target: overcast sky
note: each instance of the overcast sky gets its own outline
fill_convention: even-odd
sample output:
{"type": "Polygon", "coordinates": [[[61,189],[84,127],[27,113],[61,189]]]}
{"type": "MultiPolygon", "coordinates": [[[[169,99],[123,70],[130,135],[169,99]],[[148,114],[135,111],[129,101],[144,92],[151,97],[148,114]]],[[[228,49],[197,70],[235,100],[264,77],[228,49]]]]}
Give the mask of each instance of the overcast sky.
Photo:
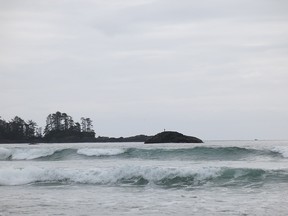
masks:
{"type": "Polygon", "coordinates": [[[156,0],[0,0],[0,116],[8,121],[17,114],[25,120],[32,119],[43,127],[48,114],[58,111],[65,112],[73,117],[78,122],[82,116],[89,117],[93,120],[96,136],[129,136],[139,134],[151,135],[165,130],[174,130],[204,139],[288,139],[288,0],[283,0],[156,0]]]}

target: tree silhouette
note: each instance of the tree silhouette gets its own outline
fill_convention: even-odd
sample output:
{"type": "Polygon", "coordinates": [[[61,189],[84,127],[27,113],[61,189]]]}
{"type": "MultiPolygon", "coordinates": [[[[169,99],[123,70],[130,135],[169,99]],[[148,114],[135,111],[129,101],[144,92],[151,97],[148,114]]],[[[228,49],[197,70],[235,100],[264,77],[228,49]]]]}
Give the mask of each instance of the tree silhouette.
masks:
{"type": "Polygon", "coordinates": [[[30,140],[34,140],[38,137],[39,139],[42,135],[41,131],[37,133],[36,134],[37,130],[38,130],[36,122],[29,120],[26,122],[21,118],[18,116],[16,116],[8,122],[0,118],[0,139],[10,141],[25,142],[29,142],[30,140]]]}
{"type": "Polygon", "coordinates": [[[93,128],[92,130],[93,125],[92,124],[92,120],[90,118],[86,118],[82,117],[81,120],[82,131],[85,132],[94,132],[93,128]]]}
{"type": "Polygon", "coordinates": [[[31,120],[28,120],[27,124],[25,124],[25,136],[28,138],[32,138],[36,136],[36,133],[37,123],[31,120]]]}
{"type": "Polygon", "coordinates": [[[47,116],[45,129],[44,130],[44,138],[48,141],[56,141],[54,142],[61,141],[82,141],[80,140],[92,141],[92,139],[95,139],[95,134],[92,128],[93,127],[91,118],[81,118],[81,126],[78,122],[74,122],[73,118],[66,113],[62,113],[58,111],[56,113],[50,114],[47,116]]]}
{"type": "Polygon", "coordinates": [[[44,130],[44,137],[42,137],[42,128],[37,126],[37,123],[32,120],[25,121],[18,116],[16,116],[8,122],[0,117],[0,143],[11,142],[36,142],[42,141],[47,142],[87,142],[95,141],[95,133],[93,129],[92,120],[89,118],[81,118],[81,125],[79,122],[75,122],[71,116],[66,113],[62,113],[58,111],[48,115],[46,119],[46,124],[44,130]]]}

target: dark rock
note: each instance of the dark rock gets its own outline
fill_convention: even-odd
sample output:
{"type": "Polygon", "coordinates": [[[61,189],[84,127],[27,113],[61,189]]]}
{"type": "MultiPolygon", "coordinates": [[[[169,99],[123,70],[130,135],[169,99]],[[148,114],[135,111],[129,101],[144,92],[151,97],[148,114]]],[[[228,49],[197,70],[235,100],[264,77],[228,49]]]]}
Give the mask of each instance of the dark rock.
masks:
{"type": "Polygon", "coordinates": [[[156,143],[203,143],[203,141],[195,137],[189,136],[184,135],[180,133],[171,131],[164,131],[166,132],[159,133],[149,139],[145,141],[145,144],[156,143]]]}

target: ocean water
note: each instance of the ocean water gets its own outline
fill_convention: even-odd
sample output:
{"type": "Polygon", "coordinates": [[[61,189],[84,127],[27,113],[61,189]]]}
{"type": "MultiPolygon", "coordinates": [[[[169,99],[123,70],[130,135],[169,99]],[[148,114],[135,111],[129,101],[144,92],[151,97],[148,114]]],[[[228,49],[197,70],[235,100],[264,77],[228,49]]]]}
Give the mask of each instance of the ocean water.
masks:
{"type": "Polygon", "coordinates": [[[33,145],[23,144],[5,144],[0,146],[0,216],[13,215],[70,215],[198,215],[270,215],[288,215],[288,141],[208,141],[203,144],[154,144],[146,145],[142,143],[116,143],[46,144],[33,145]]]}

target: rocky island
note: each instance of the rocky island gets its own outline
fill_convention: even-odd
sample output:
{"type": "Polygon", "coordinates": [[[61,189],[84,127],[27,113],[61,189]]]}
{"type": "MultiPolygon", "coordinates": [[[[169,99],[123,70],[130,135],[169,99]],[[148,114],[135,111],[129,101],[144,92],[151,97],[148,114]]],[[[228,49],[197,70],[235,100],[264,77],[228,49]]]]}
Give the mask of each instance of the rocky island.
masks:
{"type": "Polygon", "coordinates": [[[195,137],[189,136],[184,135],[180,133],[172,131],[165,131],[160,133],[159,133],[154,136],[150,138],[145,141],[145,144],[160,143],[202,143],[204,142],[200,139],[195,137]]]}

